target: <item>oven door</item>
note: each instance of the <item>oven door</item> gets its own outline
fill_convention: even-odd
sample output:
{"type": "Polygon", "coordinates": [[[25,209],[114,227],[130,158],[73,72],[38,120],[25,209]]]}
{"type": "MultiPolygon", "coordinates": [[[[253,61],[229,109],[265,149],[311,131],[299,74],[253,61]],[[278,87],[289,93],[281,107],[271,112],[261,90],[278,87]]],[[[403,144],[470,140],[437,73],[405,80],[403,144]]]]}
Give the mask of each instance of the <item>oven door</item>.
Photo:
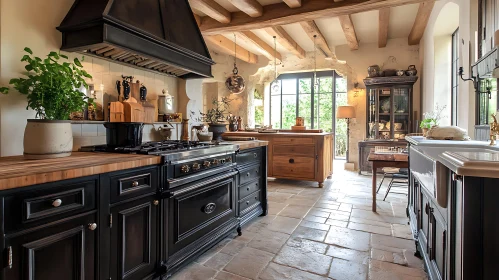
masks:
{"type": "Polygon", "coordinates": [[[218,231],[222,228],[237,221],[235,207],[235,176],[238,172],[232,171],[231,171],[197,181],[174,189],[170,192],[166,194],[167,198],[164,204],[166,208],[164,213],[167,218],[164,223],[168,241],[166,251],[167,253],[168,263],[178,261],[200,249],[210,242],[212,235],[217,235],[218,231]],[[178,253],[173,259],[170,258],[178,253]]]}

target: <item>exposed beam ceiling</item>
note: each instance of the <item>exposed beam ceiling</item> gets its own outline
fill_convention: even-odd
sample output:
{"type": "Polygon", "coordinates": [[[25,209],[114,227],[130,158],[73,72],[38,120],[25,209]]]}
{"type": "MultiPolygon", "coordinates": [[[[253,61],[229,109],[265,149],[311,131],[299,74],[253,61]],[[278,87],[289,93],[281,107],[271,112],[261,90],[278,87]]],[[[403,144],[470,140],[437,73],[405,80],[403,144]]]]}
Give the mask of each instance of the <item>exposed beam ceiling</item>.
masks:
{"type": "Polygon", "coordinates": [[[225,24],[231,22],[231,13],[224,8],[213,0],[189,0],[191,7],[202,12],[213,19],[220,23],[224,23],[225,24]]]}
{"type": "Polygon", "coordinates": [[[279,62],[282,61],[282,57],[280,53],[274,50],[274,48],[266,43],[251,31],[242,31],[240,34],[242,38],[242,40],[245,40],[251,43],[257,47],[263,55],[267,57],[270,60],[274,60],[274,54],[275,52],[275,57],[279,62]]]}
{"type": "Polygon", "coordinates": [[[378,48],[382,48],[386,47],[388,36],[389,21],[390,15],[390,8],[379,9],[379,20],[378,41],[378,48]]]}
{"type": "Polygon", "coordinates": [[[416,18],[408,38],[409,45],[418,45],[423,35],[433,8],[435,1],[428,1],[420,4],[419,7],[416,18]]]}
{"type": "MultiPolygon", "coordinates": [[[[234,55],[234,42],[221,35],[214,35],[212,36],[205,36],[206,41],[211,43],[213,47],[227,54],[234,55]]],[[[258,63],[258,56],[255,54],[238,45],[236,47],[236,57],[241,60],[250,63],[258,63]]]]}
{"type": "Polygon", "coordinates": [[[202,22],[202,18],[198,15],[194,13],[193,14],[198,26],[200,26],[202,22]]]}
{"type": "Polygon", "coordinates": [[[301,7],[302,3],[302,1],[300,0],[283,0],[284,3],[291,8],[294,8],[301,7]]]}
{"type": "Polygon", "coordinates": [[[257,17],[262,16],[263,12],[263,8],[261,4],[258,1],[254,0],[229,0],[230,3],[246,14],[251,17],[257,17]]]}
{"type": "Polygon", "coordinates": [[[343,30],[348,44],[351,50],[357,50],[359,46],[358,41],[353,23],[351,19],[350,15],[343,15],[338,17],[340,21],[341,26],[343,30]]]}
{"type": "MultiPolygon", "coordinates": [[[[330,0],[309,0],[303,2],[301,6],[297,8],[290,8],[286,3],[280,3],[263,6],[263,15],[259,17],[253,18],[242,12],[236,12],[230,13],[231,22],[227,24],[222,23],[209,17],[204,18],[200,28],[203,34],[209,35],[218,34],[222,32],[235,32],[283,25],[305,21],[311,21],[319,18],[340,16],[391,7],[424,2],[424,0],[352,0],[337,2],[330,0]]],[[[200,0],[190,0],[193,1],[202,1],[200,0]]]]}
{"type": "Polygon", "coordinates": [[[335,57],[325,38],[314,21],[305,21],[307,22],[302,22],[300,23],[302,27],[308,36],[309,36],[312,41],[314,40],[314,35],[318,36],[315,38],[317,46],[323,53],[327,58],[331,58],[335,57]]]}
{"type": "Polygon", "coordinates": [[[291,37],[281,26],[277,26],[275,27],[271,27],[265,28],[265,30],[268,34],[272,36],[276,36],[277,42],[285,48],[301,59],[305,58],[305,52],[291,37]]]}

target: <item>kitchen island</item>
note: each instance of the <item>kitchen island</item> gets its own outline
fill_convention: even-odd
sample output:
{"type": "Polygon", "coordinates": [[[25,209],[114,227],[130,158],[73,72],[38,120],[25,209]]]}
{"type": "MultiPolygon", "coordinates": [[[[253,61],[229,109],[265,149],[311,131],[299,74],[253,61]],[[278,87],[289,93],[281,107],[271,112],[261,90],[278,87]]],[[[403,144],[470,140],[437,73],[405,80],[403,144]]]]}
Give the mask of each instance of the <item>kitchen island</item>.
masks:
{"type": "Polygon", "coordinates": [[[499,192],[499,146],[490,146],[486,141],[445,141],[429,140],[415,136],[406,138],[409,144],[410,178],[408,214],[419,254],[423,257],[430,279],[495,279],[497,272],[495,258],[499,253],[499,206],[497,199],[499,192]]]}
{"type": "Polygon", "coordinates": [[[333,169],[334,144],[333,133],[280,132],[276,133],[241,132],[225,132],[222,137],[254,137],[260,140],[268,141],[268,154],[269,164],[267,168],[268,177],[297,180],[312,181],[318,182],[319,187],[323,187],[324,181],[331,176],[333,169]]]}
{"type": "MultiPolygon", "coordinates": [[[[0,158],[0,206],[1,212],[0,227],[1,249],[0,260],[4,265],[0,275],[0,279],[19,280],[28,277],[39,280],[58,279],[165,279],[237,230],[242,233],[241,226],[256,217],[267,213],[266,156],[266,142],[256,141],[235,146],[236,152],[220,154],[218,147],[209,166],[193,171],[198,177],[207,172],[212,175],[185,185],[175,187],[178,182],[187,179],[187,175],[173,178],[176,170],[171,162],[165,163],[162,157],[155,155],[123,154],[90,152],[74,152],[72,156],[66,158],[42,160],[25,160],[21,157],[0,158]]],[[[189,164],[190,168],[196,167],[196,160],[190,157],[183,165],[189,164]]]]}

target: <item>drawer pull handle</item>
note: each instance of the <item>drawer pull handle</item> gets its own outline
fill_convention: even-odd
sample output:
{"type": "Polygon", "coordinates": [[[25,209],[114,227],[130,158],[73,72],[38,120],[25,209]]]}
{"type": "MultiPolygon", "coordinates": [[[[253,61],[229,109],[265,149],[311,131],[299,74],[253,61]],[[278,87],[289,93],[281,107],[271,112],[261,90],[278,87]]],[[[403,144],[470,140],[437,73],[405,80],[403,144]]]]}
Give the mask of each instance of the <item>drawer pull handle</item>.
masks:
{"type": "Polygon", "coordinates": [[[251,190],[250,189],[250,187],[247,187],[247,191],[251,190]]]}
{"type": "Polygon", "coordinates": [[[258,175],[259,171],[258,170],[255,171],[258,175]]]}
{"type": "Polygon", "coordinates": [[[155,206],[159,205],[159,201],[158,200],[154,200],[153,203],[155,206]]]}
{"type": "Polygon", "coordinates": [[[258,157],[257,153],[252,154],[254,155],[254,158],[257,158],[258,157]]]}
{"type": "Polygon", "coordinates": [[[289,159],[289,163],[294,163],[294,159],[289,159]]]}
{"type": "Polygon", "coordinates": [[[210,214],[214,212],[216,208],[216,204],[214,203],[209,203],[204,207],[203,212],[207,214],[210,214]]]}
{"type": "Polygon", "coordinates": [[[246,175],[248,178],[250,175],[249,171],[246,175]]]}
{"type": "Polygon", "coordinates": [[[93,231],[97,228],[97,224],[95,223],[92,223],[88,224],[88,229],[89,229],[93,231]]]}
{"type": "Polygon", "coordinates": [[[53,201],[52,204],[53,207],[58,207],[62,204],[62,200],[61,199],[57,199],[53,201]]]}
{"type": "Polygon", "coordinates": [[[137,181],[133,181],[132,184],[133,187],[138,187],[139,186],[139,182],[137,181]]]}
{"type": "Polygon", "coordinates": [[[246,201],[247,206],[250,202],[248,201],[246,201]]]}

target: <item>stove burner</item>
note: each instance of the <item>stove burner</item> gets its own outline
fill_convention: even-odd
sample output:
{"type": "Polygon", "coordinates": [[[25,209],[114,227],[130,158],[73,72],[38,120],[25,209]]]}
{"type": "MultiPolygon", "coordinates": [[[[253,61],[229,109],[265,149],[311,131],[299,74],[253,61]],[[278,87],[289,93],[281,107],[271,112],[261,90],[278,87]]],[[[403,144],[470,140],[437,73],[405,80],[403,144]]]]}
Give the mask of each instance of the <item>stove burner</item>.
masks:
{"type": "Polygon", "coordinates": [[[160,155],[175,152],[179,152],[183,151],[200,149],[212,147],[215,145],[213,144],[196,141],[194,141],[164,140],[166,141],[154,141],[142,143],[142,145],[135,147],[117,147],[113,148],[106,145],[101,145],[85,147],[81,147],[80,151],[90,151],[111,152],[120,153],[137,154],[160,155]]]}

